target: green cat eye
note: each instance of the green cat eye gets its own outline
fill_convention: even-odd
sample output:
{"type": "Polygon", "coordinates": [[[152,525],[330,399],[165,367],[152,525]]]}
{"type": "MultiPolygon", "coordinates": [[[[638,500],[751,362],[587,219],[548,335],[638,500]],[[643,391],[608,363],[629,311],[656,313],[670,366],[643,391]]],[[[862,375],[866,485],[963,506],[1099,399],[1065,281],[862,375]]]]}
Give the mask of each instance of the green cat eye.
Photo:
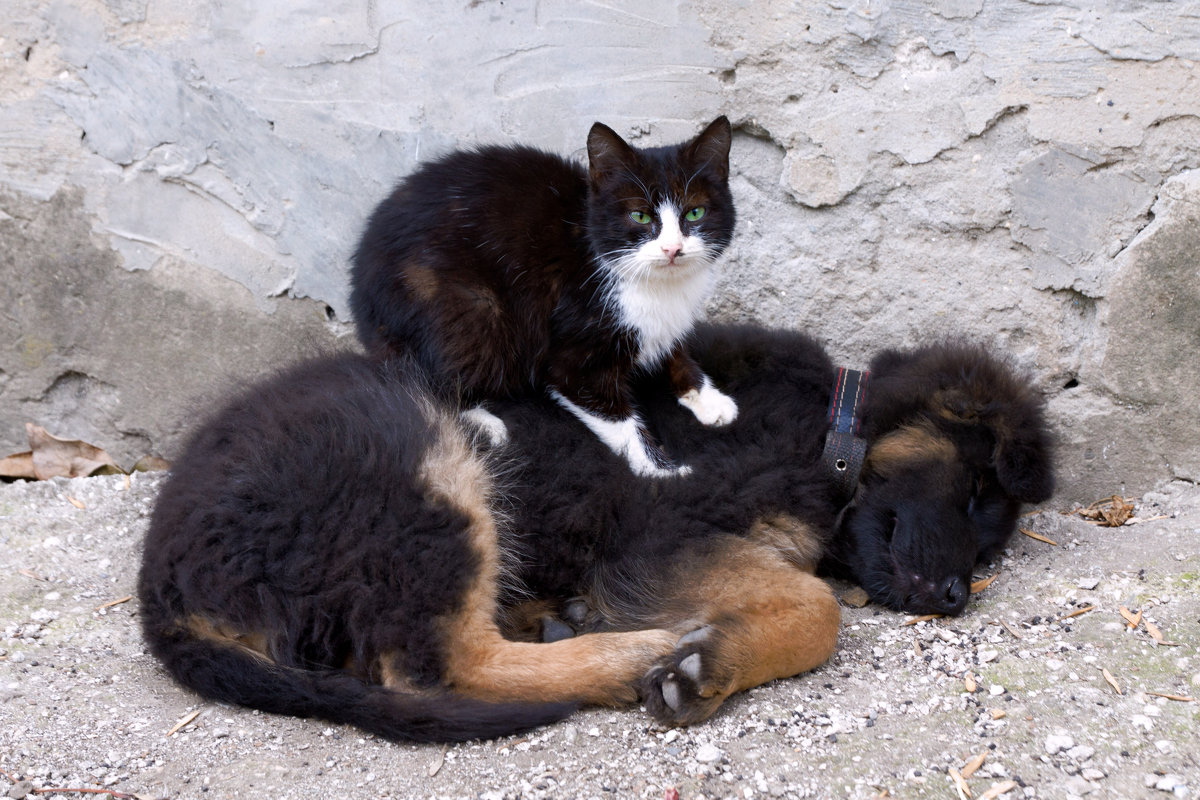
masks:
{"type": "Polygon", "coordinates": [[[643,211],[633,211],[629,213],[629,217],[636,223],[643,225],[651,223],[651,218],[649,214],[643,211]]]}
{"type": "Polygon", "coordinates": [[[705,215],[706,211],[705,207],[696,207],[686,212],[685,217],[686,221],[694,222],[700,220],[705,215]]]}

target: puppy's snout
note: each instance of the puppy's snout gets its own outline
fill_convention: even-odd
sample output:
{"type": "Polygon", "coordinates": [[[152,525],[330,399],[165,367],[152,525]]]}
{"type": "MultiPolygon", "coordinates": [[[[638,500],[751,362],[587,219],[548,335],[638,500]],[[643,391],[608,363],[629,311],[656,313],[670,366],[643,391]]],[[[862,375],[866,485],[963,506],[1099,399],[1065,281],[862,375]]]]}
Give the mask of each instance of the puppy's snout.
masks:
{"type": "Polygon", "coordinates": [[[959,577],[955,576],[943,581],[938,591],[938,602],[943,608],[944,613],[955,615],[961,612],[965,607],[970,593],[969,586],[959,577]]]}

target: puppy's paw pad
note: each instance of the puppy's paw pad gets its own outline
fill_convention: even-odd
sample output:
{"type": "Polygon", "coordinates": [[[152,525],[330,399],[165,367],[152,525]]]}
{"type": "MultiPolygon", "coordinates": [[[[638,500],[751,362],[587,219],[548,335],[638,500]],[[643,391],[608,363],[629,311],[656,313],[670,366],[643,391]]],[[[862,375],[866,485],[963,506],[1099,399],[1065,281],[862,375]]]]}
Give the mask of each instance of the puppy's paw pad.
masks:
{"type": "Polygon", "coordinates": [[[710,625],[705,625],[686,634],[678,640],[676,645],[677,649],[684,649],[695,645],[699,645],[707,641],[713,633],[713,629],[710,625]]]}
{"type": "Polygon", "coordinates": [[[681,660],[678,665],[680,672],[693,682],[700,683],[702,671],[701,657],[700,653],[694,653],[681,660]]]}
{"type": "Polygon", "coordinates": [[[680,688],[673,675],[668,675],[663,681],[660,688],[662,698],[664,703],[673,711],[678,711],[683,704],[683,700],[680,688]]]}
{"type": "Polygon", "coordinates": [[[642,682],[642,696],[647,708],[660,722],[671,725],[688,725],[704,720],[717,709],[729,692],[723,688],[727,682],[712,674],[711,666],[717,662],[713,647],[719,635],[712,626],[703,626],[684,635],[677,640],[674,651],[648,672],[642,682]]]}

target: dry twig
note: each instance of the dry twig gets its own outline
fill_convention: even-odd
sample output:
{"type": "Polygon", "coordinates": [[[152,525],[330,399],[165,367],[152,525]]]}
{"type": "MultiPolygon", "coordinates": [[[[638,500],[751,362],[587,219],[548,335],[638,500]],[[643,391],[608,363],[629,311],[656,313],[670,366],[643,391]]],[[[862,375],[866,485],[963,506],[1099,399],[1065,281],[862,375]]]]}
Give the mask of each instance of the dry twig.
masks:
{"type": "Polygon", "coordinates": [[[197,709],[184,716],[166,733],[165,737],[168,738],[170,737],[191,723],[200,715],[202,709],[197,709]]]}
{"type": "Polygon", "coordinates": [[[1049,544],[1053,546],[1057,546],[1057,543],[1047,537],[1025,528],[1018,528],[1019,532],[1031,538],[1049,544]]]}

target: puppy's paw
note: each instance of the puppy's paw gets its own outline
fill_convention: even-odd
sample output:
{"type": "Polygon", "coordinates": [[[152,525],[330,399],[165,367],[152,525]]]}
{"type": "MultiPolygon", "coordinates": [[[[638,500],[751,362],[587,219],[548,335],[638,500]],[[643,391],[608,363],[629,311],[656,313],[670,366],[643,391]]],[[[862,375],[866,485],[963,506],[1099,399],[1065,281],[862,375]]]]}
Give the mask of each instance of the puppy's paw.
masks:
{"type": "Polygon", "coordinates": [[[720,633],[712,626],[703,626],[681,637],[677,642],[674,651],[648,671],[642,680],[640,692],[647,709],[659,722],[669,725],[690,725],[704,720],[711,716],[729,694],[726,680],[719,675],[720,669],[716,653],[720,633]]]}
{"type": "Polygon", "coordinates": [[[719,390],[706,378],[700,389],[691,389],[678,398],[680,404],[692,411],[698,421],[707,426],[723,426],[731,423],[737,418],[738,410],[736,402],[730,397],[719,390]]]}

